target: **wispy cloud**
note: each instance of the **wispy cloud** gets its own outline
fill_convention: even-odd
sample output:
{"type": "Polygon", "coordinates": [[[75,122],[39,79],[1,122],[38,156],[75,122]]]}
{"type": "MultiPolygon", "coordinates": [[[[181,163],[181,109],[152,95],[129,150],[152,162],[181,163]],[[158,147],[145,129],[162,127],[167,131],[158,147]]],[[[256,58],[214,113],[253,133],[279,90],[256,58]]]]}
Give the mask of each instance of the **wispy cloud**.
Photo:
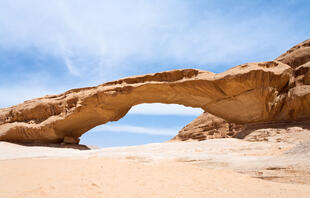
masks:
{"type": "Polygon", "coordinates": [[[197,116],[204,112],[203,111],[203,110],[199,108],[195,108],[187,107],[181,105],[173,104],[165,104],[156,103],[152,104],[141,104],[133,107],[128,113],[129,114],[151,115],[173,115],[192,116],[197,116]]]}
{"type": "Polygon", "coordinates": [[[153,128],[137,126],[127,125],[101,125],[91,130],[94,132],[105,132],[103,131],[110,132],[117,132],[122,133],[120,132],[131,133],[145,134],[158,135],[168,135],[166,136],[176,135],[178,131],[178,129],[174,129],[158,128],[153,128]]]}
{"type": "Polygon", "coordinates": [[[80,74],[78,70],[74,67],[70,58],[66,56],[63,57],[63,58],[65,62],[65,64],[67,67],[67,68],[71,74],[76,76],[80,76],[80,74]]]}
{"type": "MultiPolygon", "coordinates": [[[[1,96],[6,99],[0,99],[0,104],[12,104],[33,96],[37,97],[53,91],[68,88],[94,85],[120,77],[186,67],[194,67],[207,70],[222,71],[233,65],[250,61],[258,61],[272,59],[292,45],[306,38],[310,29],[307,15],[309,6],[299,4],[294,1],[282,1],[281,5],[270,2],[265,3],[250,1],[223,1],[209,1],[163,0],[155,1],[125,0],[105,1],[59,0],[49,1],[45,0],[5,1],[0,1],[0,51],[11,51],[28,52],[34,49],[40,53],[63,60],[63,64],[55,65],[46,64],[46,60],[40,65],[40,57],[37,64],[52,77],[44,84],[40,83],[32,83],[28,88],[23,85],[24,79],[29,73],[36,73],[36,70],[26,69],[30,66],[25,63],[23,73],[17,77],[1,84],[1,96]],[[294,14],[289,15],[290,9],[294,9],[294,14]],[[59,84],[60,78],[65,86],[59,84]],[[22,86],[26,94],[16,94],[23,93],[22,86]],[[64,71],[58,68],[65,67],[64,71]],[[53,73],[54,69],[60,72],[53,73]],[[68,79],[70,85],[66,84],[68,79]]],[[[155,108],[151,109],[139,107],[131,113],[158,112],[155,108]]],[[[7,71],[1,67],[8,63],[0,60],[1,73],[0,77],[5,76],[7,71]]]]}
{"type": "Polygon", "coordinates": [[[97,0],[89,1],[70,0],[66,1],[60,0],[51,1],[30,0],[26,1],[0,1],[0,42],[1,48],[15,48],[27,50],[34,47],[46,53],[55,55],[63,58],[69,73],[76,76],[80,75],[86,79],[90,77],[100,79],[104,76],[107,80],[110,76],[125,75],[142,71],[155,71],[159,70],[150,67],[144,68],[146,64],[161,63],[160,69],[165,69],[166,63],[173,64],[167,68],[182,66],[202,66],[206,69],[212,69],[211,65],[236,63],[241,59],[250,61],[266,56],[266,51],[270,54],[268,58],[275,56],[288,43],[282,43],[293,35],[298,35],[301,31],[293,29],[294,19],[286,17],[286,10],[274,9],[266,7],[259,12],[255,12],[255,4],[247,3],[243,6],[236,4],[228,3],[229,8],[218,2],[202,3],[179,0],[142,1],[138,0],[128,1],[124,0],[110,1],[101,1],[97,0]]]}

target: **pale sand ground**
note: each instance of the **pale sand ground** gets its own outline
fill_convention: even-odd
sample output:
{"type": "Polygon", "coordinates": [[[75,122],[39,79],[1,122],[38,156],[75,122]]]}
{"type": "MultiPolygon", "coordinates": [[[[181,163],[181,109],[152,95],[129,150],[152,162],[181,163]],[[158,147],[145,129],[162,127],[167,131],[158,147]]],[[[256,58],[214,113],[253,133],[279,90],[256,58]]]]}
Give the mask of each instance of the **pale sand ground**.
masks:
{"type": "Polygon", "coordinates": [[[117,197],[206,197],[302,197],[310,197],[310,177],[309,168],[310,154],[308,133],[304,133],[302,137],[303,141],[285,142],[251,142],[235,139],[217,139],[198,142],[180,142],[153,144],[129,147],[109,148],[85,151],[45,147],[26,147],[8,143],[0,142],[0,198],[24,198],[51,197],[55,198],[70,197],[106,197],[110,198],[117,197]],[[287,183],[272,182],[252,177],[258,177],[287,183]]]}
{"type": "Polygon", "coordinates": [[[129,162],[99,157],[93,157],[81,159],[25,159],[1,161],[0,166],[0,197],[6,198],[15,197],[31,198],[38,197],[54,198],[65,197],[73,197],[77,198],[81,197],[98,198],[106,197],[110,198],[119,197],[130,197],[134,198],[143,197],[172,197],[185,198],[194,197],[228,197],[232,198],[249,197],[255,197],[259,198],[264,197],[309,197],[310,193],[310,186],[278,183],[251,178],[248,176],[239,174],[227,169],[211,169],[203,168],[178,162],[164,162],[145,164],[134,162],[129,162]]]}

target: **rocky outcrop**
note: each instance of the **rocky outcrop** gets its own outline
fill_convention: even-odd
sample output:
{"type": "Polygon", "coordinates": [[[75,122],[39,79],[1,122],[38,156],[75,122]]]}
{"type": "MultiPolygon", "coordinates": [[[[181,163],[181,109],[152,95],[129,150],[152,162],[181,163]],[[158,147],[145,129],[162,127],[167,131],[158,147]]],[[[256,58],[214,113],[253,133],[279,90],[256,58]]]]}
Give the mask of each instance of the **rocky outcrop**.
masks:
{"type": "Polygon", "coordinates": [[[285,138],[287,133],[288,134],[296,133],[301,131],[308,132],[310,131],[310,124],[309,120],[297,121],[281,121],[271,122],[259,123],[237,124],[228,122],[221,118],[215,116],[209,113],[205,112],[199,116],[179,131],[179,133],[169,141],[200,141],[208,139],[223,138],[235,138],[242,139],[246,141],[251,141],[256,142],[260,141],[277,142],[289,142],[285,138]]]}
{"type": "Polygon", "coordinates": [[[192,107],[199,107],[212,114],[225,120],[230,123],[235,123],[239,124],[286,121],[287,122],[305,120],[310,118],[310,95],[308,55],[308,40],[292,51],[282,55],[274,61],[255,63],[248,63],[237,66],[225,72],[217,74],[211,72],[192,69],[177,70],[131,77],[122,79],[97,86],[70,90],[62,94],[43,97],[27,101],[22,104],[0,110],[0,140],[16,142],[63,142],[77,143],[80,136],[92,128],[110,121],[116,121],[123,117],[129,111],[132,106],[143,103],[156,103],[179,104],[192,107]]]}
{"type": "Polygon", "coordinates": [[[291,66],[291,67],[296,68],[310,61],[310,39],[307,40],[293,47],[283,54],[279,56],[276,60],[291,66]]]}
{"type": "MultiPolygon", "coordinates": [[[[308,97],[310,81],[310,39],[295,46],[277,58],[275,60],[286,64],[293,68],[293,75],[285,91],[286,92],[283,96],[285,97],[283,104],[282,112],[278,115],[285,114],[292,114],[290,122],[293,122],[293,126],[296,125],[303,128],[305,124],[296,123],[294,117],[297,116],[294,109],[300,107],[300,103],[309,103],[308,97]],[[290,110],[286,110],[291,106],[290,110]]],[[[282,130],[286,127],[292,127],[290,123],[284,122],[279,123],[280,120],[274,119],[278,121],[276,125],[280,126],[280,129],[274,126],[270,126],[271,123],[249,126],[245,124],[239,124],[239,125],[232,123],[208,113],[204,113],[198,117],[182,129],[171,141],[179,141],[196,140],[200,141],[206,139],[234,137],[244,138],[247,134],[254,133],[251,135],[258,134],[263,131],[260,135],[265,137],[265,132],[270,130],[267,128],[270,127],[274,130],[282,130]],[[286,126],[282,128],[282,126],[286,126]]],[[[299,109],[296,111],[298,115],[303,110],[299,109]]],[[[308,106],[304,111],[309,111],[308,106]]]]}
{"type": "Polygon", "coordinates": [[[209,113],[205,112],[199,116],[194,120],[183,128],[171,141],[179,141],[196,140],[200,141],[208,139],[219,138],[229,138],[234,137],[240,132],[244,130],[245,126],[241,124],[228,123],[228,122],[221,118],[215,116],[209,113]]]}

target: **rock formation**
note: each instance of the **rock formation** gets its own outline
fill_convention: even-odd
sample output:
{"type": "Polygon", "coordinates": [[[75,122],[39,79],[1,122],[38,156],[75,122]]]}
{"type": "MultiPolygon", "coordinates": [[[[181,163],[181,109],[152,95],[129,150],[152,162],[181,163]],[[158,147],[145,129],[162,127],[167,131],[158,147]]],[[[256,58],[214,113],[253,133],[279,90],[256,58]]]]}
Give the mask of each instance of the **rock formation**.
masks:
{"type": "Polygon", "coordinates": [[[279,56],[276,60],[291,66],[291,67],[296,68],[302,65],[304,65],[310,62],[310,39],[307,40],[293,47],[283,54],[279,56]]]}
{"type": "Polygon", "coordinates": [[[290,49],[290,50],[273,61],[242,64],[222,73],[216,74],[211,72],[192,69],[177,70],[131,77],[122,79],[97,86],[70,90],[62,94],[33,99],[12,107],[0,109],[0,140],[15,142],[34,142],[47,143],[60,142],[77,143],[80,136],[92,128],[110,121],[116,121],[125,116],[132,106],[144,103],[156,103],[179,104],[192,107],[199,107],[212,114],[225,120],[230,123],[244,124],[249,123],[280,122],[288,122],[306,120],[310,118],[310,86],[309,59],[310,39],[290,49]]]}
{"type": "MultiPolygon", "coordinates": [[[[245,124],[241,124],[237,125],[233,123],[230,123],[223,119],[208,113],[204,113],[198,117],[182,129],[171,141],[178,141],[197,140],[199,141],[207,139],[220,138],[238,137],[244,138],[244,135],[255,132],[256,133],[261,129],[271,127],[276,129],[273,130],[280,130],[281,126],[285,132],[284,128],[293,126],[289,123],[276,123],[276,125],[272,125],[272,123],[266,124],[262,123],[258,125],[250,126],[245,124]]],[[[286,64],[294,68],[294,75],[292,78],[293,83],[292,83],[291,87],[298,87],[300,88],[291,89],[287,94],[291,94],[302,91],[309,89],[306,85],[310,85],[310,74],[309,70],[310,66],[310,39],[295,46],[277,58],[276,60],[286,64]]],[[[291,123],[300,127],[303,127],[307,124],[303,123],[296,123],[291,123]]],[[[307,103],[310,100],[304,100],[303,102],[307,103]]],[[[292,97],[291,96],[285,96],[288,98],[292,97]]],[[[306,128],[310,128],[307,125],[306,128]]],[[[295,110],[292,108],[293,111],[291,113],[295,110]]]]}
{"type": "Polygon", "coordinates": [[[221,118],[215,116],[209,113],[203,113],[190,123],[183,128],[171,141],[177,141],[196,140],[200,141],[208,139],[219,138],[227,138],[234,137],[245,128],[245,126],[241,124],[228,123],[228,122],[221,118]]]}
{"type": "Polygon", "coordinates": [[[209,113],[205,112],[199,116],[179,131],[179,133],[169,141],[200,141],[208,139],[223,138],[235,138],[242,139],[248,141],[273,141],[276,137],[276,142],[288,142],[285,139],[285,134],[289,134],[295,131],[296,133],[301,131],[308,132],[310,131],[310,124],[309,120],[298,121],[288,122],[280,122],[282,121],[273,122],[241,124],[230,123],[223,119],[215,116],[209,113]]]}

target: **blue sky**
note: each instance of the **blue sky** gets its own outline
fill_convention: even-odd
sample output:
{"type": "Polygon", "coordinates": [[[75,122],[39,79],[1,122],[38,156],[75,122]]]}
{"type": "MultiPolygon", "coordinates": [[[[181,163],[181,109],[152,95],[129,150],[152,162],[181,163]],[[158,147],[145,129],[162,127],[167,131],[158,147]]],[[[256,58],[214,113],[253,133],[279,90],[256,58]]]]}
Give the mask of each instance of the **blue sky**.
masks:
{"type": "MultiPolygon", "coordinates": [[[[49,94],[56,94],[72,88],[90,86],[128,76],[184,68],[196,68],[220,73],[231,67],[242,63],[269,60],[273,59],[293,45],[309,38],[310,28],[310,2],[306,0],[267,0],[248,1],[244,0],[219,1],[195,0],[160,0],[156,1],[128,0],[105,1],[101,0],[84,1],[80,0],[56,0],[52,1],[38,0],[0,0],[0,107],[5,107],[20,103],[24,100],[49,94]]],[[[82,137],[82,143],[104,146],[131,145],[169,140],[184,125],[195,118],[202,111],[175,105],[154,105],[138,105],[125,117],[119,121],[98,127],[82,137]]]]}

